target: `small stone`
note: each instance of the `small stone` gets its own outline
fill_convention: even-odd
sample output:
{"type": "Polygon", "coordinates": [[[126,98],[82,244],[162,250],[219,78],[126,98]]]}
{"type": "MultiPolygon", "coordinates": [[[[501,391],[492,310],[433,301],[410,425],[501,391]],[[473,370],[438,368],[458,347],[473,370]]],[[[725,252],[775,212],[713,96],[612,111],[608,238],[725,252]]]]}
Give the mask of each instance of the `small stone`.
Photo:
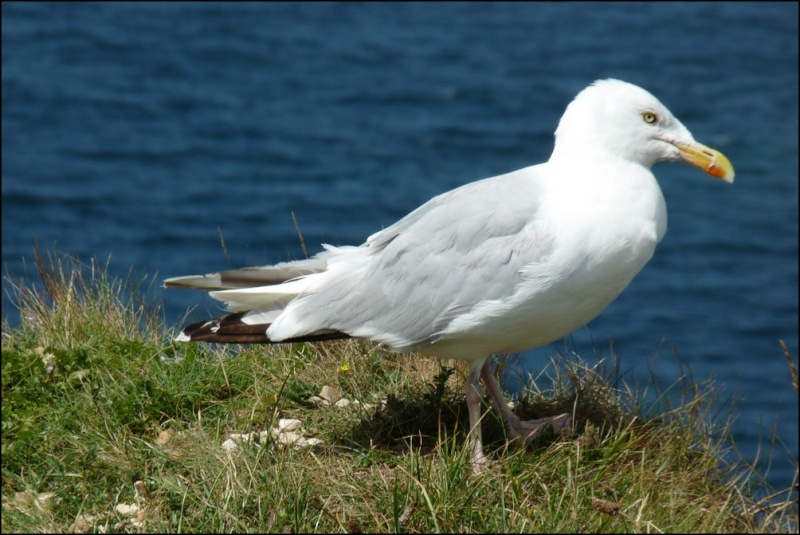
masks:
{"type": "Polygon", "coordinates": [[[19,505],[28,505],[32,503],[36,498],[36,493],[29,489],[22,492],[16,492],[14,498],[15,503],[19,505]]]}
{"type": "Polygon", "coordinates": [[[302,442],[305,440],[303,436],[297,433],[289,431],[279,434],[277,438],[278,443],[288,446],[302,446],[302,442]]]}
{"type": "Polygon", "coordinates": [[[335,404],[343,396],[334,388],[326,385],[322,387],[322,391],[317,395],[329,404],[335,404]]]}
{"type": "Polygon", "coordinates": [[[51,505],[53,500],[56,496],[55,492],[36,493],[29,489],[22,492],[16,492],[14,498],[15,503],[21,506],[26,506],[35,505],[40,511],[44,511],[51,505]]]}
{"type": "Polygon", "coordinates": [[[116,505],[115,510],[121,515],[131,517],[137,516],[139,510],[139,506],[135,504],[129,504],[121,503],[116,505]]]}
{"type": "Polygon", "coordinates": [[[290,431],[300,431],[302,428],[302,422],[297,419],[279,419],[277,428],[280,433],[290,431]]]}
{"type": "Polygon", "coordinates": [[[72,527],[71,531],[75,533],[89,533],[92,531],[95,521],[96,517],[94,515],[86,514],[80,514],[75,523],[72,527]]]}
{"type": "Polygon", "coordinates": [[[56,494],[53,492],[46,492],[37,495],[36,500],[36,504],[39,509],[43,510],[47,508],[51,503],[52,499],[56,497],[56,494]]]}
{"type": "Polygon", "coordinates": [[[167,444],[171,439],[175,433],[174,429],[167,429],[162,431],[161,431],[155,441],[158,446],[163,446],[167,444]]]}

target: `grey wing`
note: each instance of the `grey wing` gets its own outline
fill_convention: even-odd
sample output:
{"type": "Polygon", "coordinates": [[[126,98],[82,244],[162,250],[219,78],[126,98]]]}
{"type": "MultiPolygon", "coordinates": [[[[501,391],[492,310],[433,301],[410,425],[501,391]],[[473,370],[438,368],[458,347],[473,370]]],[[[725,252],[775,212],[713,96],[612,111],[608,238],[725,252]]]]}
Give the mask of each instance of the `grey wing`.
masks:
{"type": "Polygon", "coordinates": [[[435,342],[451,321],[488,301],[501,301],[512,296],[523,277],[522,268],[541,259],[550,249],[552,241],[538,223],[536,216],[539,200],[536,180],[530,180],[529,169],[469,184],[433,199],[394,225],[370,237],[359,250],[370,257],[363,272],[351,277],[343,277],[312,294],[298,298],[292,305],[292,315],[311,324],[382,342],[394,349],[405,351],[418,349],[435,342]]]}

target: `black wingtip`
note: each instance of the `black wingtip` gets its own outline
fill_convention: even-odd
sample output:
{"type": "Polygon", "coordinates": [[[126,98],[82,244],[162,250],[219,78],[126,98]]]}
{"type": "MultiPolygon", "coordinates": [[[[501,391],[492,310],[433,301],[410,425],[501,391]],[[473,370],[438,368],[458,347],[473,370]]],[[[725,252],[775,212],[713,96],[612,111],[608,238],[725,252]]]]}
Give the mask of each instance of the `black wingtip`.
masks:
{"type": "Polygon", "coordinates": [[[230,315],[194,323],[186,326],[175,340],[189,342],[222,343],[255,344],[274,344],[304,342],[313,342],[351,338],[348,334],[336,331],[313,334],[276,341],[269,338],[266,332],[271,324],[246,324],[241,320],[245,313],[235,313],[230,315]]]}

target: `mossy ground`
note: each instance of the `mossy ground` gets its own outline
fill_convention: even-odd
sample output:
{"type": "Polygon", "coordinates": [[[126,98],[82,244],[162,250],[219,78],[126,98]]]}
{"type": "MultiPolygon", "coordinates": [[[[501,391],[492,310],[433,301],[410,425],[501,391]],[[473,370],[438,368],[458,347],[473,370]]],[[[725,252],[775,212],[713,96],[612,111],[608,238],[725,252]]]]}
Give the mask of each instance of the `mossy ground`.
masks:
{"type": "Polygon", "coordinates": [[[554,358],[545,390],[529,389],[515,407],[525,418],[570,411],[575,419],[574,433],[547,436],[529,448],[507,442],[502,425],[489,411],[484,421],[484,438],[494,462],[484,474],[472,476],[465,438],[467,415],[463,394],[464,370],[460,363],[389,353],[369,343],[353,341],[281,346],[214,347],[173,342],[174,329],[164,326],[157,311],[149,308],[139,285],[109,279],[102,268],[82,265],[66,257],[37,258],[40,280],[34,284],[13,281],[22,323],[13,328],[2,326],[2,531],[7,532],[179,532],[271,531],[276,532],[608,532],[797,532],[797,497],[788,489],[758,502],[752,497],[765,483],[748,466],[721,463],[728,439],[726,424],[715,424],[708,414],[715,395],[714,386],[681,381],[682,403],[646,409],[606,365],[554,358]],[[301,420],[304,434],[322,439],[322,445],[300,448],[282,445],[272,437],[225,450],[221,444],[233,434],[271,430],[281,417],[301,420]],[[321,406],[308,401],[327,384],[360,405],[321,406]]]}

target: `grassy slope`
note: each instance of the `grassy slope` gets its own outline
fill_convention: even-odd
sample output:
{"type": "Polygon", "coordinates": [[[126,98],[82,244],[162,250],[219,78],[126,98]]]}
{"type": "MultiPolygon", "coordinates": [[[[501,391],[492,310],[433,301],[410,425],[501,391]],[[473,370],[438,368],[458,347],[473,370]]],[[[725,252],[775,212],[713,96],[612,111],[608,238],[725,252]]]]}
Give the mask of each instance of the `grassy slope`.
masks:
{"type": "Polygon", "coordinates": [[[485,474],[471,477],[465,444],[466,408],[463,398],[464,371],[457,363],[387,353],[372,345],[354,341],[269,347],[223,348],[174,343],[161,321],[136,296],[139,290],[64,257],[39,261],[41,285],[16,284],[16,300],[21,310],[22,324],[14,330],[3,324],[2,349],[2,531],[267,531],[290,532],[395,531],[508,532],[553,531],[714,532],[780,532],[797,529],[797,508],[786,491],[767,504],[750,498],[760,478],[745,468],[720,465],[727,430],[709,428],[707,413],[714,395],[712,387],[683,382],[683,404],[647,414],[613,375],[563,360],[550,369],[554,386],[549,392],[529,392],[516,410],[530,416],[574,410],[577,432],[571,436],[549,436],[530,449],[506,443],[500,423],[488,413],[483,433],[495,461],[485,474]],[[280,418],[299,418],[307,435],[323,439],[322,445],[297,449],[267,439],[226,451],[221,445],[232,434],[270,430],[280,418]],[[324,385],[334,386],[345,396],[373,406],[321,407],[307,402],[324,385]]]}

